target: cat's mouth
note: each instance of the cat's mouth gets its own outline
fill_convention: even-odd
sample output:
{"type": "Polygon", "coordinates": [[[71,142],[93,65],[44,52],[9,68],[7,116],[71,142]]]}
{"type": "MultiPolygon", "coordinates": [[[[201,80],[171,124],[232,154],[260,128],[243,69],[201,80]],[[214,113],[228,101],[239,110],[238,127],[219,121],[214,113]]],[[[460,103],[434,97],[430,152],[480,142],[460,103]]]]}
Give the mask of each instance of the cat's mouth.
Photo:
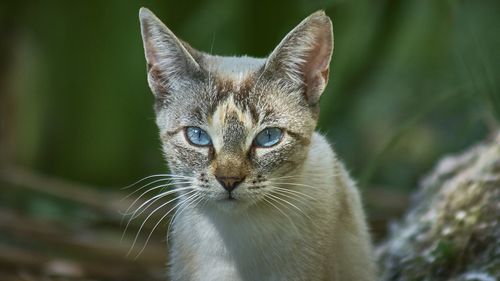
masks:
{"type": "Polygon", "coordinates": [[[231,193],[226,193],[223,197],[218,200],[220,204],[226,206],[227,204],[231,205],[236,204],[240,202],[241,202],[241,200],[237,198],[231,193]]]}
{"type": "Polygon", "coordinates": [[[235,213],[233,212],[244,210],[251,206],[253,201],[249,200],[249,198],[245,196],[245,194],[237,192],[238,193],[227,193],[227,192],[223,195],[221,194],[219,198],[215,201],[213,202],[215,206],[221,210],[226,212],[230,212],[235,213]]]}
{"type": "Polygon", "coordinates": [[[233,197],[232,193],[228,193],[228,196],[223,200],[228,201],[236,201],[236,198],[233,197]]]}

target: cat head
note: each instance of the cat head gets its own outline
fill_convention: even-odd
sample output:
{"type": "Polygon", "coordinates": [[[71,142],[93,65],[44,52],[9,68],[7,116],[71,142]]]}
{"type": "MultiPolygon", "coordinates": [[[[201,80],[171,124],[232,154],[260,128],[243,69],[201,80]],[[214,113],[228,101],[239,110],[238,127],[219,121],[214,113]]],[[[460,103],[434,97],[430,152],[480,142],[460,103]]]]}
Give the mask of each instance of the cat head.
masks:
{"type": "Polygon", "coordinates": [[[273,181],[299,169],[307,155],[311,137],[316,125],[319,112],[319,99],[328,82],[329,65],[333,47],[332,23],[322,10],[306,18],[287,35],[267,58],[233,57],[216,56],[198,51],[179,39],[149,10],[142,8],[140,12],[141,29],[147,64],[148,82],[155,98],[156,121],[159,128],[164,153],[170,169],[175,174],[187,179],[188,191],[184,194],[221,206],[249,206],[258,202],[273,188],[273,181]]]}

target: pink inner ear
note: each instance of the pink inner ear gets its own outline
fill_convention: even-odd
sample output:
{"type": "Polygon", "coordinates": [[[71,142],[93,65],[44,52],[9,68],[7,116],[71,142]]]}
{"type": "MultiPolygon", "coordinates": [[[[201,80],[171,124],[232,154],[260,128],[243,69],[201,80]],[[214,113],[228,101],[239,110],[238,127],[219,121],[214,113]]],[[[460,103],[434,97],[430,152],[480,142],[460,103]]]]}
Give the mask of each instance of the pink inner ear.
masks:
{"type": "Polygon", "coordinates": [[[303,68],[303,72],[306,86],[306,92],[307,99],[310,104],[314,104],[318,102],[320,96],[325,88],[328,81],[329,68],[330,56],[331,58],[332,43],[331,32],[328,30],[319,30],[317,34],[316,43],[311,48],[307,55],[306,62],[303,68]]]}
{"type": "Polygon", "coordinates": [[[329,67],[327,67],[327,68],[321,71],[321,75],[323,79],[325,82],[325,84],[327,84],[329,76],[329,67]]]}
{"type": "Polygon", "coordinates": [[[156,65],[158,61],[157,57],[157,53],[158,51],[154,44],[150,41],[152,40],[147,40],[146,43],[146,49],[145,47],[146,53],[146,60],[148,65],[148,69],[150,69],[155,65],[156,65]]]}

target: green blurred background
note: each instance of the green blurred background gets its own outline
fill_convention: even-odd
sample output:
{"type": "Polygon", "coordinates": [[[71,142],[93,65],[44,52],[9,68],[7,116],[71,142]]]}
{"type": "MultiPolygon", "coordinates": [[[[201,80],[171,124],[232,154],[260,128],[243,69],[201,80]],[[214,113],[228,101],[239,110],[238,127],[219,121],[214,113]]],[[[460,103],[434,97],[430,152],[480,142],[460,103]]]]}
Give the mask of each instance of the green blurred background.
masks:
{"type": "Polygon", "coordinates": [[[1,162],[28,168],[46,175],[96,186],[119,188],[148,175],[165,171],[152,109],[153,99],[146,82],[146,73],[138,20],[138,8],[147,6],[180,37],[196,48],[222,55],[266,56],[289,30],[309,14],[323,8],[334,22],[335,45],[329,86],[323,96],[319,130],[327,135],[354,176],[368,193],[371,189],[408,193],[439,158],[448,153],[456,152],[487,137],[497,127],[500,114],[499,80],[500,72],[500,1],[418,0],[284,1],[245,0],[179,1],[3,1],[0,5],[0,58],[1,162]]]}

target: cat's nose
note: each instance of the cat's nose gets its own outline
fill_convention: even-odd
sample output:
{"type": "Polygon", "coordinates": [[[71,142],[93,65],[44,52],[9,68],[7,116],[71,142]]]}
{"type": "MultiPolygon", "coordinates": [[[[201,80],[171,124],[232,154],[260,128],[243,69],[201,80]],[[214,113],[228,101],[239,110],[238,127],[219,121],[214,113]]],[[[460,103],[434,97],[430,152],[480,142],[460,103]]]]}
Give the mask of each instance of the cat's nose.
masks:
{"type": "Polygon", "coordinates": [[[229,192],[232,192],[244,179],[244,177],[237,177],[239,176],[233,177],[229,177],[223,176],[225,177],[220,177],[216,176],[217,181],[229,192]]]}

